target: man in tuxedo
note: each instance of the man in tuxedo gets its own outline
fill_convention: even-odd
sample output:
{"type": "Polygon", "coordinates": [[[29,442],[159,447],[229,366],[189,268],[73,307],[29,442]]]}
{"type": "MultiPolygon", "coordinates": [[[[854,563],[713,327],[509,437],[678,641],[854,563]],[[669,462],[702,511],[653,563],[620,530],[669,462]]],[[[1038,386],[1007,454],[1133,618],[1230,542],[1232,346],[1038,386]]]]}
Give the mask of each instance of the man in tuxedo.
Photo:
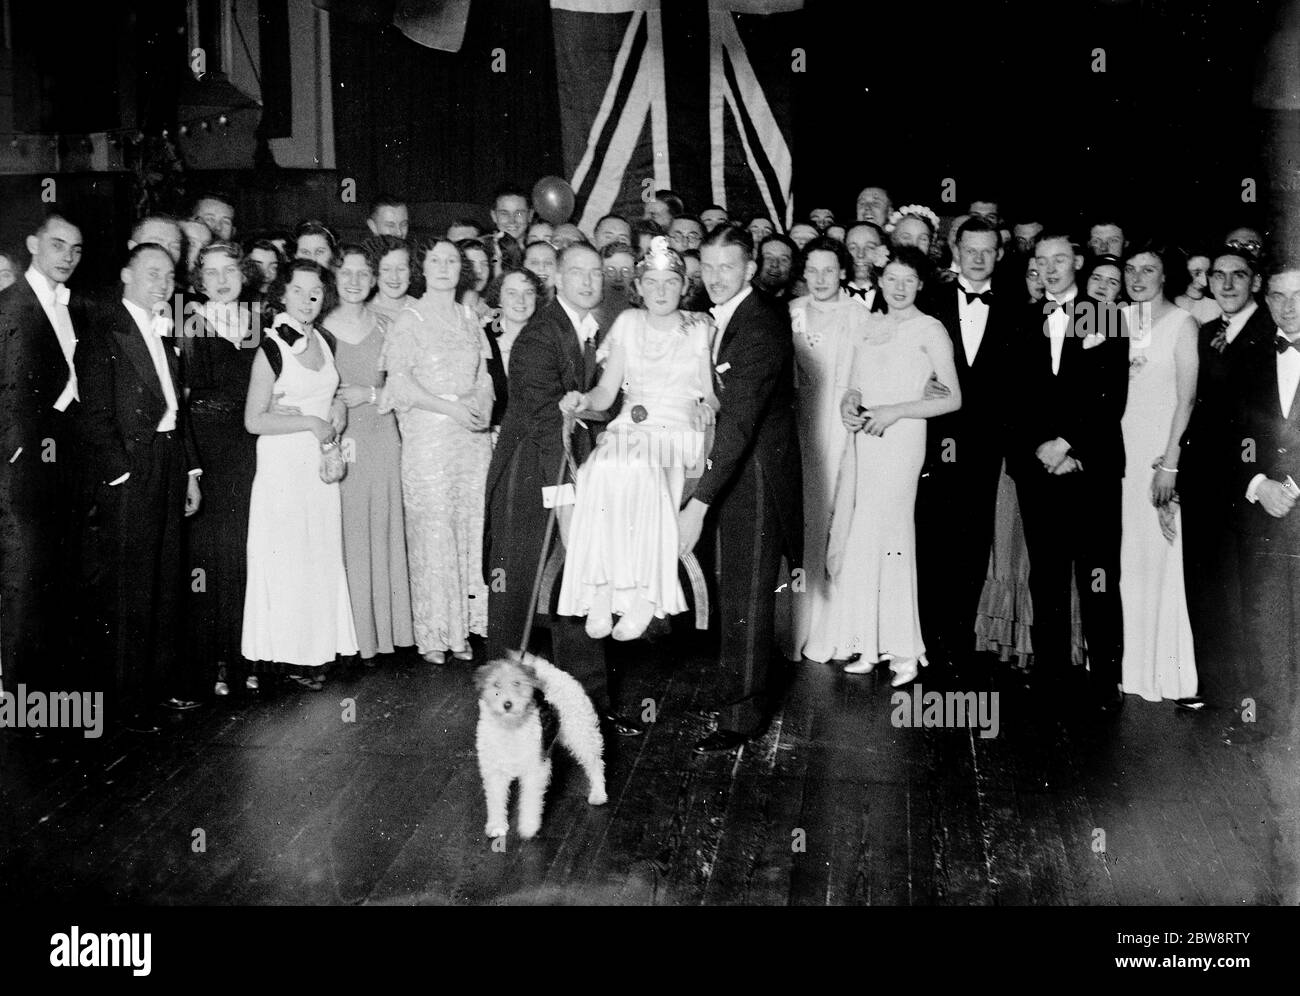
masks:
{"type": "Polygon", "coordinates": [[[784,309],[793,296],[792,289],[797,279],[793,269],[799,252],[791,239],[784,235],[774,234],[762,240],[758,248],[758,268],[753,283],[754,288],[771,302],[784,309]]]}
{"type": "Polygon", "coordinates": [[[887,191],[881,187],[868,186],[862,189],[855,202],[855,217],[857,221],[869,221],[879,226],[884,226],[888,221],[892,208],[892,201],[887,191]]]}
{"type": "Polygon", "coordinates": [[[82,231],[65,217],[51,213],[25,242],[32,261],[26,272],[0,294],[0,488],[0,677],[6,690],[15,692],[19,683],[45,691],[56,688],[73,653],[75,589],[71,582],[76,556],[75,546],[78,485],[74,425],[79,399],[73,359],[83,318],[66,285],[83,255],[82,231]]]}
{"type": "Polygon", "coordinates": [[[801,563],[802,525],[801,466],[793,406],[793,347],[787,314],[771,304],[750,285],[756,270],[752,237],[737,226],[722,226],[710,233],[701,249],[703,277],[717,325],[713,349],[720,407],[710,459],[693,495],[678,516],[682,552],[692,551],[706,527],[710,544],[715,543],[721,646],[712,695],[718,710],[718,728],[693,748],[701,753],[731,749],[764,732],[773,702],[774,608],[783,554],[793,568],[801,563]]]}
{"type": "Polygon", "coordinates": [[[373,200],[367,222],[368,230],[375,235],[390,235],[403,239],[407,237],[409,230],[409,212],[405,200],[390,194],[383,194],[373,200]]]}
{"type": "Polygon", "coordinates": [[[1083,258],[1068,235],[1049,227],[1036,242],[1034,258],[1047,287],[1044,302],[1027,306],[1018,336],[1013,386],[1018,399],[1007,457],[1009,471],[1016,482],[1030,564],[1029,584],[1034,608],[1033,638],[1038,678],[1073,698],[1076,682],[1071,680],[1071,573],[1080,597],[1090,676],[1084,702],[1104,714],[1117,713],[1123,701],[1120,689],[1123,634],[1120,588],[1121,485],[1126,463],[1120,422],[1127,402],[1129,338],[1120,310],[1085,297],[1075,280],[1083,258]]]}
{"type": "Polygon", "coordinates": [[[846,287],[846,293],[860,301],[869,311],[883,313],[888,309],[883,295],[877,288],[873,261],[885,241],[883,230],[873,222],[864,221],[855,223],[846,231],[845,244],[853,260],[853,275],[846,287]]]}
{"type": "Polygon", "coordinates": [[[178,656],[184,575],[181,534],[183,518],[197,511],[200,499],[198,456],[188,422],[176,353],[169,345],[172,326],[166,310],[174,288],[174,264],[166,248],[145,242],[132,249],[121,272],[122,298],[96,313],[75,360],[83,398],[77,426],[95,483],[86,552],[87,565],[96,575],[91,582],[105,613],[115,673],[111,699],[128,730],[156,731],[150,712],[157,704],[179,711],[194,708],[197,679],[178,656]]]}
{"type": "Polygon", "coordinates": [[[937,286],[923,309],[943,323],[952,341],[962,400],[961,410],[932,420],[928,428],[926,469],[919,483],[917,509],[918,584],[922,627],[929,657],[958,666],[973,655],[973,629],[993,539],[997,492],[1004,453],[1008,399],[1014,388],[1005,377],[1021,312],[1019,299],[994,288],[994,269],[1002,254],[1002,238],[997,226],[974,216],[958,227],[954,251],[960,269],[955,282],[937,286]]]}
{"type": "Polygon", "coordinates": [[[1245,630],[1245,695],[1254,701],[1258,734],[1287,736],[1296,729],[1297,684],[1300,680],[1300,512],[1295,508],[1300,495],[1300,390],[1300,261],[1289,261],[1277,267],[1269,278],[1265,299],[1273,334],[1249,345],[1240,358],[1237,383],[1237,427],[1241,455],[1237,479],[1242,500],[1237,501],[1237,526],[1242,538],[1242,587],[1245,630]]]}
{"type": "MultiPolygon", "coordinates": [[[[538,309],[512,346],[508,406],[487,476],[483,563],[489,591],[487,648],[489,659],[504,657],[508,651],[517,650],[530,611],[534,581],[542,556],[550,503],[558,503],[559,542],[566,542],[572,507],[555,490],[557,475],[564,460],[563,419],[558,402],[570,391],[589,392],[599,381],[595,355],[604,333],[595,314],[603,292],[602,256],[588,244],[574,243],[559,255],[556,300],[538,309]]],[[[620,714],[622,688],[617,667],[607,654],[607,640],[593,640],[586,635],[583,618],[551,614],[550,627],[554,662],[580,680],[601,708],[601,698],[607,699],[606,719],[618,735],[637,736],[643,731],[638,721],[620,714]]],[[[594,447],[595,430],[576,426],[571,437],[574,462],[580,465],[594,447]]],[[[574,483],[566,468],[561,489],[574,483]]],[[[550,613],[552,606],[537,606],[536,611],[550,613]]]]}
{"type": "Polygon", "coordinates": [[[1185,579],[1195,646],[1200,698],[1212,705],[1230,708],[1240,701],[1243,639],[1241,573],[1234,515],[1242,494],[1237,480],[1242,461],[1242,436],[1235,423],[1238,398],[1237,371],[1243,357],[1275,336],[1275,323],[1267,310],[1259,307],[1255,298],[1262,280],[1257,259],[1249,250],[1224,245],[1212,258],[1208,284],[1223,315],[1200,328],[1197,399],[1184,439],[1178,482],[1186,569],[1185,579]]]}

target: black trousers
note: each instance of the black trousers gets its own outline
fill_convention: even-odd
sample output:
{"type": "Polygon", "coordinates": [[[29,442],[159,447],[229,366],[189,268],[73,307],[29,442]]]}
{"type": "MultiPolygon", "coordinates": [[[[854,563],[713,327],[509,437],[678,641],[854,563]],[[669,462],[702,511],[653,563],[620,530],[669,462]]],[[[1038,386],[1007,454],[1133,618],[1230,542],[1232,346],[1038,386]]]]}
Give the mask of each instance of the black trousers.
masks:
{"type": "Polygon", "coordinates": [[[781,582],[782,536],[779,515],[757,463],[751,460],[742,470],[736,483],[708,514],[702,536],[715,536],[717,553],[714,568],[720,630],[719,660],[709,687],[709,699],[720,712],[719,729],[751,736],[763,732],[773,709],[779,671],[774,636],[775,589],[781,582]]]}
{"type": "Polygon", "coordinates": [[[15,692],[21,683],[34,690],[74,689],[77,680],[74,662],[77,655],[75,636],[79,612],[77,574],[79,485],[72,414],[51,412],[39,446],[25,446],[21,452],[0,454],[0,680],[5,690],[15,692]]]}
{"type": "Polygon", "coordinates": [[[133,468],[127,481],[115,487],[99,485],[87,532],[85,565],[87,591],[100,608],[100,625],[110,673],[101,673],[100,684],[106,687],[118,717],[149,709],[168,697],[196,698],[203,675],[180,655],[185,583],[182,531],[188,477],[184,447],[179,433],[156,433],[152,443],[132,453],[133,468]]]}
{"type": "Polygon", "coordinates": [[[998,487],[1003,459],[997,452],[966,452],[970,447],[958,447],[953,461],[933,464],[919,481],[916,511],[918,601],[923,635],[929,658],[957,663],[973,654],[975,643],[974,629],[980,599],[987,576],[989,557],[993,545],[998,487]]]}
{"type": "Polygon", "coordinates": [[[1300,546],[1262,537],[1243,537],[1241,550],[1243,569],[1242,584],[1244,621],[1246,633],[1238,698],[1232,706],[1241,713],[1243,698],[1253,701],[1259,728],[1272,733],[1286,734],[1296,730],[1297,685],[1300,676],[1300,546]]]}
{"type": "Polygon", "coordinates": [[[1030,564],[1029,584],[1033,608],[1033,641],[1036,669],[1049,669],[1043,676],[1066,677],[1071,659],[1071,573],[1078,590],[1091,679],[1096,691],[1110,691],[1120,682],[1123,651],[1123,620],[1120,596],[1121,482],[1120,477],[1090,477],[1087,471],[1058,476],[1026,468],[1016,483],[1030,564]]]}
{"type": "MultiPolygon", "coordinates": [[[[491,498],[488,514],[491,529],[487,554],[488,610],[487,652],[489,659],[503,658],[508,650],[518,650],[527,617],[550,510],[541,505],[542,486],[554,486],[554,477],[543,482],[523,446],[519,447],[491,498]]],[[[622,684],[616,663],[607,652],[607,640],[593,640],[585,633],[585,618],[553,615],[560,588],[558,581],[552,589],[551,604],[539,607],[540,612],[549,613],[552,661],[579,680],[600,710],[606,705],[617,713],[622,705],[622,684]]],[[[534,626],[528,648],[531,653],[544,652],[543,634],[534,626]]],[[[548,554],[560,542],[558,521],[553,528],[548,554]]]]}
{"type": "Polygon", "coordinates": [[[1240,538],[1232,525],[1234,514],[1234,493],[1213,482],[1202,484],[1194,480],[1179,484],[1185,570],[1185,583],[1194,642],[1199,695],[1209,703],[1230,708],[1240,702],[1244,677],[1242,653],[1245,637],[1242,610],[1242,559],[1239,552],[1240,538]]]}

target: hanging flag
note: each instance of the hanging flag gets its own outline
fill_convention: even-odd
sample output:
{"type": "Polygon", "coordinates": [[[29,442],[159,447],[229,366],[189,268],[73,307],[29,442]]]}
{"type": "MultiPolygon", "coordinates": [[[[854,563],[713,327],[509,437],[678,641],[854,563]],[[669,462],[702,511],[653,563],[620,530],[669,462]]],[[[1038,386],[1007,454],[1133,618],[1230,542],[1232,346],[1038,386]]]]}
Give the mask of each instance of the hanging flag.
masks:
{"type": "Polygon", "coordinates": [[[660,0],[551,0],[564,159],[577,199],[580,228],[589,232],[602,215],[613,212],[640,218],[645,202],[655,189],[675,189],[701,208],[711,200],[739,215],[768,214],[782,230],[793,221],[790,112],[792,49],[797,43],[803,0],[712,0],[698,23],[681,21],[683,7],[662,7],[660,0]]]}

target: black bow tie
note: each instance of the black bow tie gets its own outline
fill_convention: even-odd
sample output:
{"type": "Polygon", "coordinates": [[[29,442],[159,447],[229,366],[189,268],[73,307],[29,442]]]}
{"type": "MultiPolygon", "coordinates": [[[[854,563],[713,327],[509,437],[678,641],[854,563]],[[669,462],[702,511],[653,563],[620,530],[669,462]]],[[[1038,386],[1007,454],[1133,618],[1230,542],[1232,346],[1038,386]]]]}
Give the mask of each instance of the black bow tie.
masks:
{"type": "Polygon", "coordinates": [[[299,340],[303,338],[303,334],[287,323],[283,322],[275,326],[275,331],[284,343],[291,347],[299,340]]]}
{"type": "Polygon", "coordinates": [[[856,297],[865,300],[869,292],[868,288],[857,287],[850,285],[846,285],[845,290],[850,297],[856,297]]]}
{"type": "Polygon", "coordinates": [[[1280,334],[1275,339],[1275,346],[1279,355],[1284,353],[1289,349],[1293,349],[1300,353],[1300,339],[1291,340],[1280,334]]]}
{"type": "Polygon", "coordinates": [[[963,290],[967,305],[971,304],[978,300],[987,305],[991,305],[992,293],[991,289],[979,293],[963,290]]]}

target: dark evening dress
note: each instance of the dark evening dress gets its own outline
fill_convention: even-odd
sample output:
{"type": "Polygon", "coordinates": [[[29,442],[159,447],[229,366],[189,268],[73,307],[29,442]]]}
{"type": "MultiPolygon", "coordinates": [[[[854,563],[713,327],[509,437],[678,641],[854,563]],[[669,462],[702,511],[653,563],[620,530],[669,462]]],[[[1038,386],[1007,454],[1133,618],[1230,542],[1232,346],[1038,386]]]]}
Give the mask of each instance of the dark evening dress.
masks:
{"type": "Polygon", "coordinates": [[[219,680],[219,668],[224,665],[228,684],[242,670],[240,648],[246,579],[246,547],[251,488],[256,468],[256,438],[244,428],[244,408],[258,338],[251,335],[237,344],[219,334],[210,322],[205,322],[201,336],[185,336],[183,346],[191,419],[204,473],[200,479],[202,498],[200,509],[189,521],[188,568],[188,654],[194,673],[206,673],[212,682],[219,680]]]}

